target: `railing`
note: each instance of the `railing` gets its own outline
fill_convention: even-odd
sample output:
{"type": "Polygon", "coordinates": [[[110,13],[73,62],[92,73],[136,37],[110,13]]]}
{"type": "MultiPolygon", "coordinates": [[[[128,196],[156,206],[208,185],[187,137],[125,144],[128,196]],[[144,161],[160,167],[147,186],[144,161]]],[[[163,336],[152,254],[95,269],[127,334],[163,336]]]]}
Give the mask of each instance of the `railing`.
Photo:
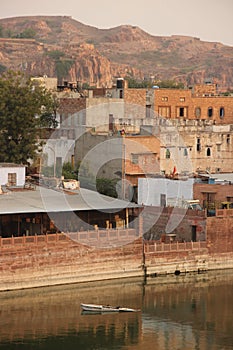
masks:
{"type": "Polygon", "coordinates": [[[55,234],[38,235],[32,236],[25,236],[13,237],[15,236],[4,238],[0,237],[0,248],[4,247],[5,246],[15,246],[35,244],[46,243],[51,243],[65,241],[69,241],[69,239],[66,235],[57,233],[55,234]]]}
{"type": "Polygon", "coordinates": [[[97,240],[97,241],[102,240],[117,240],[128,239],[137,238],[138,236],[137,231],[134,229],[108,229],[104,230],[97,230],[69,233],[67,233],[68,237],[73,240],[76,240],[81,242],[83,241],[87,241],[89,242],[97,240]]]}
{"type": "Polygon", "coordinates": [[[144,242],[144,253],[147,254],[154,253],[158,253],[180,251],[188,251],[192,250],[192,251],[196,250],[196,251],[207,248],[207,243],[206,241],[202,241],[194,242],[190,241],[192,242],[174,242],[170,243],[150,242],[144,242]]]}
{"type": "Polygon", "coordinates": [[[101,230],[85,231],[64,233],[48,234],[44,235],[24,236],[15,237],[15,236],[4,238],[0,237],[0,248],[3,248],[7,246],[19,246],[32,245],[43,244],[41,243],[47,244],[61,242],[67,242],[71,240],[82,243],[85,243],[97,241],[101,242],[102,241],[112,241],[133,240],[139,237],[135,229],[108,229],[106,230],[101,230]]]}

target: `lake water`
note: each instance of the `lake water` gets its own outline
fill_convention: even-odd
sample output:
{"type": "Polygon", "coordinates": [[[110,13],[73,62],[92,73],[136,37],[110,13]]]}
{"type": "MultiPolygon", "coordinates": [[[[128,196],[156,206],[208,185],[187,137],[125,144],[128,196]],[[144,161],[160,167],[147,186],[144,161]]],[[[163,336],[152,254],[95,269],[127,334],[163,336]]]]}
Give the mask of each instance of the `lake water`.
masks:
{"type": "Polygon", "coordinates": [[[233,270],[228,270],[201,274],[158,277],[149,280],[145,283],[141,280],[120,280],[113,282],[104,282],[70,285],[0,293],[0,349],[31,349],[68,350],[72,349],[93,350],[129,350],[205,350],[233,350],[233,270]],[[80,302],[118,305],[142,309],[136,313],[124,313],[96,315],[82,315],[80,307],[80,302]]]}

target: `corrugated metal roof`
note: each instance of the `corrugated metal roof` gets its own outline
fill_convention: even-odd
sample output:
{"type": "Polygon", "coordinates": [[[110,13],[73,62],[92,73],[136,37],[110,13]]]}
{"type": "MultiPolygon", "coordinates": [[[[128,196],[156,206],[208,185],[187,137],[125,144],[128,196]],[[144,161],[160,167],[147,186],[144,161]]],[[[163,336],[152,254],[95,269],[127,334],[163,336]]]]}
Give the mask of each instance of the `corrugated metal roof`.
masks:
{"type": "Polygon", "coordinates": [[[212,174],[214,173],[208,174],[204,173],[206,174],[199,174],[200,176],[205,177],[212,179],[219,180],[219,181],[223,181],[232,182],[233,184],[233,173],[218,173],[212,174]]]}
{"type": "Polygon", "coordinates": [[[139,205],[125,201],[105,196],[93,191],[82,189],[68,193],[69,192],[64,193],[63,191],[55,190],[42,187],[37,187],[35,191],[26,190],[26,191],[9,192],[5,194],[0,195],[0,214],[12,214],[53,212],[76,211],[99,210],[109,211],[117,209],[141,207],[139,205]]]}

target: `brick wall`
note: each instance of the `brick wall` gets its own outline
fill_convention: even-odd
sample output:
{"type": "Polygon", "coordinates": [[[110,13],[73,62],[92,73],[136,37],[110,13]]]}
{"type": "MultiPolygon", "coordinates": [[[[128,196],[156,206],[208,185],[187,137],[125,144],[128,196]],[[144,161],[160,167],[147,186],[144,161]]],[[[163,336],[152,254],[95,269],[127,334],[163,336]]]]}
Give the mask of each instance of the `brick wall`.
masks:
{"type": "Polygon", "coordinates": [[[68,114],[72,114],[82,110],[86,108],[86,99],[84,98],[60,98],[59,100],[59,104],[58,113],[61,114],[68,116],[68,114]]]}
{"type": "Polygon", "coordinates": [[[207,220],[207,225],[206,227],[207,231],[207,235],[208,249],[210,254],[214,254],[229,253],[233,254],[233,214],[231,211],[231,216],[221,217],[208,217],[207,220]]]}
{"type": "Polygon", "coordinates": [[[175,235],[174,241],[191,241],[192,237],[192,226],[196,227],[196,240],[205,241],[206,220],[204,211],[189,210],[181,208],[177,208],[167,207],[162,210],[162,213],[160,207],[147,207],[143,213],[144,215],[145,231],[148,224],[147,222],[152,223],[154,222],[153,226],[145,233],[145,238],[149,240],[159,240],[163,241],[166,236],[166,233],[175,235]]]}
{"type": "Polygon", "coordinates": [[[221,202],[226,201],[227,201],[228,196],[233,198],[233,187],[232,185],[224,184],[226,185],[218,184],[207,184],[195,183],[193,187],[194,195],[194,199],[199,199],[202,206],[207,198],[207,193],[211,193],[212,194],[213,202],[215,202],[220,205],[221,202]]]}
{"type": "Polygon", "coordinates": [[[124,99],[125,103],[139,105],[145,107],[146,107],[146,89],[135,89],[131,88],[129,89],[125,89],[124,92],[124,99]]]}
{"type": "Polygon", "coordinates": [[[130,244],[123,245],[117,248],[100,249],[80,244],[66,237],[65,235],[60,234],[58,235],[49,235],[46,241],[43,236],[38,236],[36,243],[34,237],[30,237],[24,238],[28,241],[23,243],[15,238],[13,243],[11,238],[1,240],[0,255],[0,271],[1,275],[0,286],[0,290],[5,290],[36,287],[41,286],[70,283],[126,277],[142,276],[143,272],[141,267],[142,261],[142,242],[140,239],[130,244]]]}

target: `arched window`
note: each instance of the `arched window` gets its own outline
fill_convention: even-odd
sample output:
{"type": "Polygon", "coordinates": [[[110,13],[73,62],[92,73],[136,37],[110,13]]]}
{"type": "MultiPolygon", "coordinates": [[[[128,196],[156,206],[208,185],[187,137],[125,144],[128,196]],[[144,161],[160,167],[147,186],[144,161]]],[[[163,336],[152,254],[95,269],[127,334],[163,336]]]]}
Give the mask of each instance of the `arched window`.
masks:
{"type": "Polygon", "coordinates": [[[222,118],[224,117],[225,113],[224,107],[220,107],[219,113],[219,117],[222,118]]]}
{"type": "Polygon", "coordinates": [[[195,117],[199,118],[201,115],[201,108],[200,107],[196,107],[195,110],[195,117]]]}
{"type": "Polygon", "coordinates": [[[168,149],[166,149],[166,158],[169,159],[170,157],[170,150],[168,149]]]}
{"type": "Polygon", "coordinates": [[[211,156],[211,150],[208,146],[207,151],[206,153],[208,158],[209,157],[211,156]]]}
{"type": "Polygon", "coordinates": [[[208,117],[212,117],[213,115],[213,108],[212,107],[208,107],[208,117]]]}

